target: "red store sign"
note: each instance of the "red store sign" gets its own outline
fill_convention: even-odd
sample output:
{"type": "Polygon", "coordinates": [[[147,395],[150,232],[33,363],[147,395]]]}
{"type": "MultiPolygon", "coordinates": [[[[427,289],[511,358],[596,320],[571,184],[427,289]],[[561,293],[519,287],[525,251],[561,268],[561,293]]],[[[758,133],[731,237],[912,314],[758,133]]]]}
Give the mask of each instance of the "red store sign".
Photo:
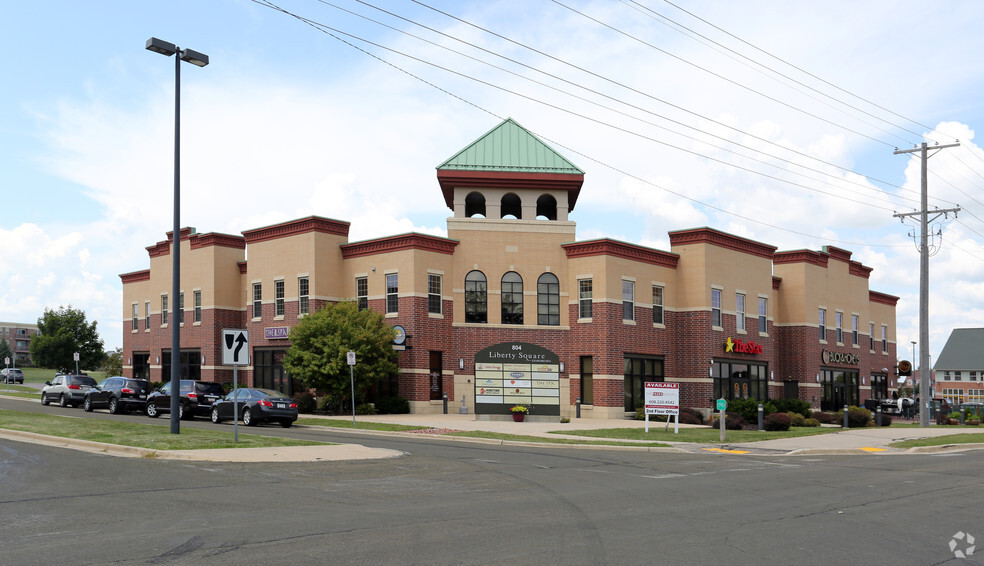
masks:
{"type": "Polygon", "coordinates": [[[726,353],[732,353],[759,354],[763,353],[763,349],[762,345],[749,341],[743,341],[739,339],[733,339],[729,336],[724,345],[726,353]]]}

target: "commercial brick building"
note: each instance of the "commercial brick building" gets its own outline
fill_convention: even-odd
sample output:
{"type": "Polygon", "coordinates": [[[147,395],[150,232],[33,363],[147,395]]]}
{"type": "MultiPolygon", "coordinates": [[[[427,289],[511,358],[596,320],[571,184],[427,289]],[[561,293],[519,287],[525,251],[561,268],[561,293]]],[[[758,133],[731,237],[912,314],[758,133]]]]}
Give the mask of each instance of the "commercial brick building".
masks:
{"type": "Polygon", "coordinates": [[[282,371],[289,329],[302,316],[334,301],[351,300],[378,311],[402,330],[398,374],[375,388],[369,395],[398,394],[410,400],[413,412],[441,412],[446,393],[455,411],[462,403],[470,412],[497,413],[513,402],[531,402],[535,415],[571,415],[579,399],[582,417],[622,418],[640,404],[645,381],[678,382],[682,406],[709,410],[715,398],[801,398],[822,409],[887,395],[895,380],[895,297],[868,289],[871,269],[852,259],[851,252],[836,248],[788,251],[706,227],[671,232],[669,252],[609,239],[577,241],[573,213],[585,173],[513,121],[508,119],[437,167],[437,179],[449,210],[446,238],[414,233],[349,243],[347,222],[314,216],[230,235],[181,230],[182,296],[170,305],[172,235],[149,248],[150,268],[122,275],[125,373],[159,380],[170,374],[170,323],[182,323],[180,372],[188,378],[231,381],[232,368],[220,365],[222,328],[249,329],[253,363],[239,374],[253,384],[293,393],[302,387],[282,371]]]}

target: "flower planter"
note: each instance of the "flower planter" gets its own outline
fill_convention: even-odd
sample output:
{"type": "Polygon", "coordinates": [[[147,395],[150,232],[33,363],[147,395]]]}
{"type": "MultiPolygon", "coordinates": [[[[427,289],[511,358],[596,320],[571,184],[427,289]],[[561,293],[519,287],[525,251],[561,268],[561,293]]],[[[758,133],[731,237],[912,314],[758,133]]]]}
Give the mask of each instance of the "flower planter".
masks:
{"type": "Polygon", "coordinates": [[[526,414],[521,412],[512,412],[512,417],[515,422],[523,422],[525,418],[526,414]]]}

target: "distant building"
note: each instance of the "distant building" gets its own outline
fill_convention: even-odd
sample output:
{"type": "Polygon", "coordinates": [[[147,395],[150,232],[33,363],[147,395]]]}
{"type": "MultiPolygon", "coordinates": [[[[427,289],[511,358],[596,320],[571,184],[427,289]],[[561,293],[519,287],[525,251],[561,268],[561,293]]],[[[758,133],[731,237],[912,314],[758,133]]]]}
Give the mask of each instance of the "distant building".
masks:
{"type": "MultiPolygon", "coordinates": [[[[9,344],[11,349],[14,353],[14,360],[12,360],[12,365],[23,366],[27,366],[31,365],[30,354],[30,345],[32,337],[38,333],[38,326],[35,324],[14,322],[6,322],[0,321],[0,339],[5,339],[9,344]]],[[[1,368],[4,360],[0,359],[0,366],[1,368]]]]}
{"type": "Polygon", "coordinates": [[[953,404],[968,402],[984,402],[984,339],[984,328],[965,328],[961,329],[953,329],[933,368],[934,382],[935,380],[934,396],[946,398],[953,404]]]}
{"type": "Polygon", "coordinates": [[[578,242],[572,215],[584,180],[584,172],[513,121],[508,119],[437,167],[437,180],[449,211],[446,238],[413,233],[349,243],[349,222],[314,216],[245,231],[240,235],[198,233],[188,227],[147,248],[150,268],[123,274],[124,374],[160,381],[168,379],[172,362],[184,378],[231,381],[233,367],[222,365],[221,329],[248,329],[252,363],[238,372],[247,383],[292,394],[303,389],[282,367],[293,324],[328,303],[349,299],[383,314],[398,331],[399,372],[378,382],[368,398],[397,394],[409,400],[414,413],[441,412],[445,394],[453,411],[463,404],[470,413],[507,416],[511,403],[532,403],[534,416],[573,416],[579,403],[583,418],[625,418],[643,403],[645,382],[678,382],[681,406],[709,411],[718,399],[798,398],[817,408],[834,409],[889,395],[896,376],[896,297],[868,289],[871,269],[852,259],[850,251],[839,249],[777,251],[777,247],[705,227],[671,232],[669,252],[605,238],[578,242]],[[171,298],[171,247],[181,245],[181,295],[171,298]],[[182,324],[180,359],[170,351],[170,324],[182,324]]]}

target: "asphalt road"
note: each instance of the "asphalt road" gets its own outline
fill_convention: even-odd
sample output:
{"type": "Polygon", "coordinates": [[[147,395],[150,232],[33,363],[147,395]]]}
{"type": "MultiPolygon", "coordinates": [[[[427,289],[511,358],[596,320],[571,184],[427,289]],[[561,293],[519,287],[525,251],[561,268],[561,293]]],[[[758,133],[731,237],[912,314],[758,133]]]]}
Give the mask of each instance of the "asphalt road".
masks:
{"type": "MultiPolygon", "coordinates": [[[[0,440],[0,564],[553,564],[960,564],[981,563],[984,553],[957,560],[948,543],[960,531],[984,541],[980,480],[984,451],[934,455],[810,457],[654,453],[633,451],[501,446],[373,436],[334,435],[303,428],[263,427],[262,433],[320,437],[406,451],[404,458],[367,461],[276,464],[203,463],[128,459],[0,440]]],[[[84,418],[147,419],[48,407],[43,408],[84,418]]],[[[36,406],[0,399],[0,408],[32,409],[36,406]]],[[[215,426],[203,420],[181,426],[215,426]]],[[[966,550],[966,536],[955,547],[966,550]]]]}

